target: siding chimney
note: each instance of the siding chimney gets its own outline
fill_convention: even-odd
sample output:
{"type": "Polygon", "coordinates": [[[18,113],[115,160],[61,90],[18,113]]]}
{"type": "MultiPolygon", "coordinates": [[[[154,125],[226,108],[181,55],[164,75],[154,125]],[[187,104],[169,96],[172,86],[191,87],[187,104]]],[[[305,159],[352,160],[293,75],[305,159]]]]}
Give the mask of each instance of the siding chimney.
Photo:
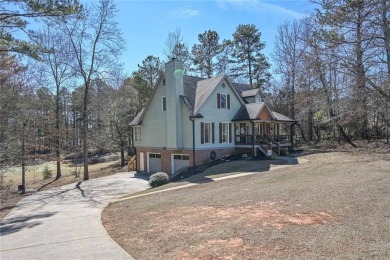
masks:
{"type": "Polygon", "coordinates": [[[166,91],[167,107],[166,115],[167,117],[167,148],[175,149],[179,149],[183,147],[183,135],[182,110],[180,101],[179,96],[183,94],[183,62],[176,59],[172,59],[172,60],[165,64],[166,91]]]}

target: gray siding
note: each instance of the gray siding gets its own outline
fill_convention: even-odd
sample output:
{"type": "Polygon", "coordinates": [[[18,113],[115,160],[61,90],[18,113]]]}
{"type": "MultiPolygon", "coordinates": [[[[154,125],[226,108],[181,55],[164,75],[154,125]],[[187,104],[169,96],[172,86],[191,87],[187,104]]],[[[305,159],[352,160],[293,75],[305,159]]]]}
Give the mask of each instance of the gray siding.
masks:
{"type": "Polygon", "coordinates": [[[185,105],[181,104],[182,113],[183,131],[183,148],[186,149],[192,149],[193,144],[192,139],[193,138],[192,131],[192,121],[188,118],[190,117],[190,113],[185,105]]]}
{"type": "Polygon", "coordinates": [[[234,140],[233,136],[232,137],[232,143],[219,143],[219,123],[228,122],[232,124],[232,135],[233,135],[233,124],[231,121],[234,116],[241,106],[241,104],[231,89],[228,83],[224,80],[219,83],[219,84],[205,102],[199,111],[204,117],[200,119],[195,119],[195,133],[196,149],[223,148],[234,148],[234,140]],[[215,143],[201,144],[201,134],[200,123],[203,122],[215,122],[215,143]],[[217,109],[217,93],[225,93],[230,95],[230,109],[217,109]],[[226,87],[222,88],[222,83],[225,83],[226,87]]]}
{"type": "Polygon", "coordinates": [[[162,111],[162,97],[166,95],[166,87],[161,83],[157,87],[155,94],[147,110],[141,126],[142,141],[135,141],[135,147],[166,147],[167,145],[166,141],[167,131],[167,121],[166,119],[167,111],[162,111]]]}

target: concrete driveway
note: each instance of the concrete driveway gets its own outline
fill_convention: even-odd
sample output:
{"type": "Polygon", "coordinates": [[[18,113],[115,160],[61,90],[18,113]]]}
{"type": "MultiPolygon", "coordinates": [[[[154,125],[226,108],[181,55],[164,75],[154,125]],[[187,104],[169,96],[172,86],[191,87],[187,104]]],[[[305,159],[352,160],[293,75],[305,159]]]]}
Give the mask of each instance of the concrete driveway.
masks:
{"type": "Polygon", "coordinates": [[[14,209],[1,221],[0,252],[0,259],[4,260],[27,259],[133,259],[122,248],[111,239],[102,225],[101,220],[101,211],[109,202],[127,194],[142,190],[147,188],[147,181],[136,177],[131,173],[122,173],[114,175],[64,186],[47,191],[39,192],[20,201],[14,209]]]}

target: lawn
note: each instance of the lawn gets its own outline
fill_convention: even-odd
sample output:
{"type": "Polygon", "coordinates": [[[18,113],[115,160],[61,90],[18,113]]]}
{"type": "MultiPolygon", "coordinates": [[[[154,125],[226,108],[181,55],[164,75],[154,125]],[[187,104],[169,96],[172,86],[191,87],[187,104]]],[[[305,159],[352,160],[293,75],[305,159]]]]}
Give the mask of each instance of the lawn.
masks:
{"type": "Polygon", "coordinates": [[[102,221],[109,234],[128,252],[136,259],[315,259],[390,259],[390,154],[346,153],[318,153],[303,157],[310,162],[268,172],[215,182],[211,181],[197,186],[145,196],[111,204],[102,212],[102,221]]]}

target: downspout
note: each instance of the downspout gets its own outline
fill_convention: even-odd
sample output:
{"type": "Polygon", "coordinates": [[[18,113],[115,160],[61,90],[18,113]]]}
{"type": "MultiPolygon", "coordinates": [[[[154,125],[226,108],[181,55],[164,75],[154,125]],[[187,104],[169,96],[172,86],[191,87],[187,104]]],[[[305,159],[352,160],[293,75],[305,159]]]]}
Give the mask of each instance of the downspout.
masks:
{"type": "Polygon", "coordinates": [[[192,122],[192,129],[193,133],[192,137],[193,145],[192,149],[193,155],[193,166],[196,166],[195,159],[196,159],[195,154],[195,125],[194,118],[191,116],[189,117],[192,122]]]}

